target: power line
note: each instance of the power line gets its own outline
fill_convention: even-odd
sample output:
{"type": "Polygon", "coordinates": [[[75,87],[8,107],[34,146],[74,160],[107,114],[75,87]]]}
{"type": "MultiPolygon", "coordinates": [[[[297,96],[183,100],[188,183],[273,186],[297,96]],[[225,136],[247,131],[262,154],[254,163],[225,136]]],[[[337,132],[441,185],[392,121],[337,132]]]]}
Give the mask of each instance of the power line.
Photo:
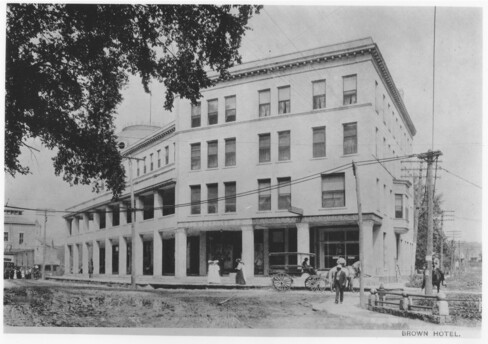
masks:
{"type": "Polygon", "coordinates": [[[440,167],[438,168],[460,179],[480,189],[482,189],[482,187],[462,177],[451,172],[444,168],[440,167]]]}

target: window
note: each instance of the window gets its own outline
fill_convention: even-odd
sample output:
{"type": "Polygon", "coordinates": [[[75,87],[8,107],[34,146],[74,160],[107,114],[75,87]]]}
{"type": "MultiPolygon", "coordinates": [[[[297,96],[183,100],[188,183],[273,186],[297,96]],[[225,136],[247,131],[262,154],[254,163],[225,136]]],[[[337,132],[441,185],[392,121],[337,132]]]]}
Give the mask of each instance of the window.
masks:
{"type": "Polygon", "coordinates": [[[395,194],[395,218],[400,219],[404,218],[403,217],[403,195],[401,194],[395,194]]]}
{"type": "Polygon", "coordinates": [[[147,171],[146,162],[146,157],[144,157],[143,160],[143,172],[145,175],[147,171]]]}
{"type": "Polygon", "coordinates": [[[325,80],[321,80],[319,81],[315,81],[312,83],[313,89],[313,109],[318,109],[325,108],[326,106],[326,82],[325,80]]]}
{"type": "Polygon", "coordinates": [[[234,138],[228,138],[230,139],[225,139],[225,166],[235,166],[236,164],[236,139],[234,138]]]}
{"type": "Polygon", "coordinates": [[[151,153],[150,156],[150,171],[153,171],[154,167],[153,162],[153,153],[151,153]]]}
{"type": "Polygon", "coordinates": [[[285,86],[287,87],[282,87],[278,88],[278,112],[279,114],[283,114],[290,113],[290,86],[285,86]]]}
{"type": "Polygon", "coordinates": [[[378,83],[379,82],[375,81],[375,110],[378,115],[380,113],[381,103],[380,104],[381,100],[379,90],[378,83]]]}
{"type": "Polygon", "coordinates": [[[161,151],[159,150],[157,150],[157,164],[159,169],[161,166],[161,159],[160,155],[161,151]]]}
{"type": "Polygon", "coordinates": [[[290,176],[285,178],[278,178],[278,209],[287,209],[291,207],[291,180],[290,176]]]}
{"type": "Polygon", "coordinates": [[[344,138],[343,147],[344,155],[357,153],[357,123],[346,123],[348,124],[343,124],[344,130],[344,138]]]}
{"type": "Polygon", "coordinates": [[[19,244],[23,244],[24,240],[24,233],[19,233],[19,244]]]}
{"type": "Polygon", "coordinates": [[[99,229],[104,229],[106,226],[106,212],[103,210],[97,212],[99,216],[99,229]]]}
{"type": "Polygon", "coordinates": [[[165,165],[168,165],[169,163],[169,146],[166,146],[165,149],[165,165]]]}
{"type": "Polygon", "coordinates": [[[208,211],[207,209],[208,214],[218,213],[218,184],[216,183],[214,184],[207,184],[208,205],[208,211]]]}
{"type": "Polygon", "coordinates": [[[213,125],[218,123],[218,100],[216,99],[212,100],[209,100],[208,103],[208,123],[209,125],[213,125]]]}
{"type": "Polygon", "coordinates": [[[225,190],[225,212],[236,212],[236,182],[226,182],[225,184],[224,182],[225,190]]]}
{"type": "Polygon", "coordinates": [[[355,75],[350,75],[352,76],[347,76],[343,77],[343,105],[346,105],[353,104],[357,103],[357,76],[355,75]]]}
{"type": "Polygon", "coordinates": [[[201,155],[201,147],[200,143],[194,143],[196,144],[191,144],[191,170],[198,170],[200,169],[201,155]]]}
{"type": "Polygon", "coordinates": [[[200,214],[201,212],[201,186],[199,185],[192,185],[194,186],[190,186],[191,194],[191,214],[200,214]]]}
{"type": "Polygon", "coordinates": [[[225,121],[227,122],[231,122],[236,120],[236,96],[230,96],[225,98],[225,121]]]}
{"type": "Polygon", "coordinates": [[[9,239],[9,233],[8,232],[4,232],[4,241],[8,241],[9,239]]]}
{"type": "Polygon", "coordinates": [[[345,207],[345,176],[343,172],[339,174],[334,174],[322,175],[322,208],[339,207],[345,207]]]}
{"type": "Polygon", "coordinates": [[[313,128],[313,156],[314,158],[321,157],[325,157],[326,155],[326,150],[325,131],[325,127],[321,127],[317,128],[313,128]]]}
{"type": "Polygon", "coordinates": [[[192,103],[191,114],[191,126],[192,128],[201,126],[201,104],[202,103],[198,102],[194,105],[192,103]]]}
{"type": "Polygon", "coordinates": [[[111,207],[112,213],[112,225],[115,226],[119,226],[120,224],[120,209],[119,205],[113,205],[115,206],[111,207]]]}
{"type": "Polygon", "coordinates": [[[140,169],[139,162],[141,161],[137,160],[137,177],[140,176],[140,169]]]}
{"type": "Polygon", "coordinates": [[[258,210],[260,211],[264,211],[271,210],[271,179],[262,179],[258,180],[258,188],[259,192],[258,201],[258,210]]]}
{"type": "Polygon", "coordinates": [[[386,126],[385,107],[386,109],[386,97],[383,93],[382,109],[382,114],[383,122],[386,126]]]}
{"type": "Polygon", "coordinates": [[[147,196],[141,196],[141,199],[143,207],[143,220],[145,220],[154,218],[154,197],[153,195],[149,195],[147,196]]]}
{"type": "Polygon", "coordinates": [[[214,168],[218,167],[218,141],[209,141],[208,144],[208,156],[207,167],[210,168],[214,168]]]}
{"type": "Polygon", "coordinates": [[[290,160],[290,131],[286,131],[282,132],[279,132],[278,134],[279,148],[278,146],[279,155],[278,159],[279,161],[290,160]]]}
{"type": "Polygon", "coordinates": [[[259,91],[259,117],[266,117],[270,116],[270,91],[269,89],[267,90],[259,91]]]}
{"type": "Polygon", "coordinates": [[[271,159],[270,155],[271,153],[271,143],[270,134],[260,134],[259,137],[259,162],[269,162],[271,159]]]}

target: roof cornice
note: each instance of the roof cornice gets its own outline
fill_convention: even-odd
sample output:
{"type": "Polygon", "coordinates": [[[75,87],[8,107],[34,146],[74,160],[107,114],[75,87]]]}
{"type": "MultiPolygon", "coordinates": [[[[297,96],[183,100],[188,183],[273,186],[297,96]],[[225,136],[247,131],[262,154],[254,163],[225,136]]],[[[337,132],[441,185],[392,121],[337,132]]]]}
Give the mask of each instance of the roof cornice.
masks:
{"type": "Polygon", "coordinates": [[[175,124],[173,123],[168,127],[164,128],[148,137],[142,139],[133,145],[129,147],[125,150],[121,152],[122,157],[126,157],[150,145],[155,142],[160,140],[174,133],[175,131],[175,124]]]}

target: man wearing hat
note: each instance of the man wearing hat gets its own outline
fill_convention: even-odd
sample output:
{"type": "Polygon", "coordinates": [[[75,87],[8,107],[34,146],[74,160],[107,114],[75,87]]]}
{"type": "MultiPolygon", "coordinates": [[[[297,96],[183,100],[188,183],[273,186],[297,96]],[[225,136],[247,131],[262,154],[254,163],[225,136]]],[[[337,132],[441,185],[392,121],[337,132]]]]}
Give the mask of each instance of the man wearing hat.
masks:
{"type": "Polygon", "coordinates": [[[346,273],[342,270],[342,266],[341,265],[337,265],[336,269],[336,273],[334,275],[334,285],[336,292],[335,302],[336,304],[340,301],[341,305],[343,301],[344,292],[346,281],[346,273]]]}

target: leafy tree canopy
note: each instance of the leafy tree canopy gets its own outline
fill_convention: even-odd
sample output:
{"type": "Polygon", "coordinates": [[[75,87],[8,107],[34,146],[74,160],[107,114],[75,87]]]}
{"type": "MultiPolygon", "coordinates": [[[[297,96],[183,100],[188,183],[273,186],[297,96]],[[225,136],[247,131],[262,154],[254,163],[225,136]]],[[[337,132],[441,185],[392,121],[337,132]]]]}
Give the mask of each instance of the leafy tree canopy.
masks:
{"type": "Polygon", "coordinates": [[[249,18],[260,10],[261,6],[161,5],[94,5],[40,4],[9,4],[7,8],[6,77],[5,154],[5,171],[13,176],[17,173],[26,174],[30,169],[19,162],[20,149],[28,138],[39,138],[48,149],[58,148],[58,153],[53,159],[56,175],[62,175],[64,180],[72,184],[94,184],[97,192],[103,180],[116,199],[124,189],[125,172],[116,145],[113,122],[117,105],[122,101],[121,90],[127,83],[129,74],[140,75],[146,93],[152,78],[162,82],[166,88],[164,108],[171,111],[175,97],[180,96],[195,102],[200,96],[200,89],[211,86],[215,82],[209,79],[206,70],[214,70],[222,77],[227,76],[227,69],[240,61],[239,49],[249,18]]]}

